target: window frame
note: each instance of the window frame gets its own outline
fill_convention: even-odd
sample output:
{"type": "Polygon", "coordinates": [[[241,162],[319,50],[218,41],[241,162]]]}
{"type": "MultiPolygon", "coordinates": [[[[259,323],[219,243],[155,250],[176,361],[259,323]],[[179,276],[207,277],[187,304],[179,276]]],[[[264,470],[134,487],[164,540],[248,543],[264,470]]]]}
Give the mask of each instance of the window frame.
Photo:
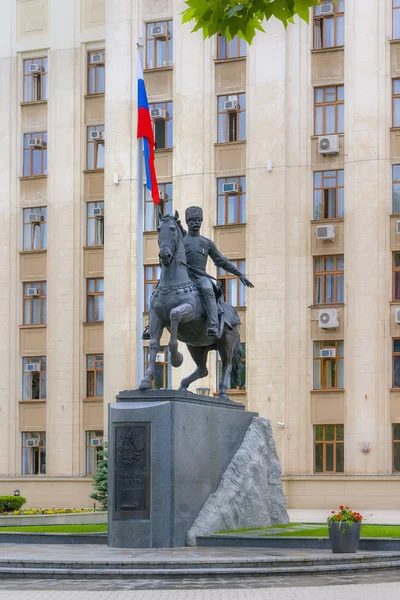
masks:
{"type": "Polygon", "coordinates": [[[85,323],[100,323],[104,322],[104,277],[100,277],[94,278],[86,278],[86,319],[85,323]],[[102,309],[103,315],[103,319],[94,319],[100,310],[98,305],[99,303],[98,298],[103,297],[103,305],[102,309]],[[89,320],[90,309],[89,306],[92,301],[93,303],[93,313],[94,317],[93,320],[89,320]],[[94,282],[94,291],[90,291],[89,288],[91,282],[94,282]],[[102,281],[102,290],[98,290],[98,283],[102,281]]]}
{"type": "Polygon", "coordinates": [[[318,136],[337,135],[344,134],[344,84],[339,84],[335,85],[321,86],[314,87],[314,135],[318,136]],[[335,106],[335,126],[333,132],[326,132],[326,108],[330,106],[335,106]],[[318,108],[322,108],[322,131],[317,133],[317,112],[318,108]],[[343,106],[343,131],[338,131],[339,126],[338,119],[339,112],[338,107],[343,106]],[[335,101],[326,101],[327,90],[330,90],[335,89],[335,101]],[[317,102],[317,93],[322,89],[323,96],[323,100],[317,102]],[[343,100],[338,100],[338,90],[343,87],[343,100]]]}
{"type": "Polygon", "coordinates": [[[47,153],[48,147],[47,142],[48,132],[36,132],[34,133],[23,133],[23,154],[22,177],[25,178],[43,177],[48,175],[48,166],[47,153]],[[34,152],[40,152],[40,173],[33,173],[34,167],[34,152]],[[37,148],[27,146],[27,139],[42,138],[42,146],[37,148]],[[29,164],[28,175],[26,172],[27,163],[26,158],[26,152],[29,152],[29,164]]]}
{"type": "Polygon", "coordinates": [[[85,358],[86,358],[86,399],[94,400],[98,399],[102,399],[104,396],[104,353],[99,353],[97,354],[87,354],[85,358]],[[97,373],[102,372],[102,379],[103,395],[97,395],[97,373]],[[89,395],[89,390],[91,386],[89,384],[89,377],[93,372],[93,395],[89,395]],[[88,364],[90,357],[93,357],[93,368],[89,368],[88,364]],[[96,367],[101,363],[101,369],[96,367]]]}
{"type": "MultiPolygon", "coordinates": [[[[157,378],[157,371],[154,377],[152,383],[152,389],[172,389],[172,368],[170,358],[170,352],[168,346],[160,346],[157,354],[164,353],[164,361],[157,361],[155,364],[157,370],[157,365],[162,365],[162,369],[163,387],[159,388],[155,387],[156,382],[157,378]]],[[[150,347],[148,346],[144,346],[143,361],[144,359],[144,373],[148,366],[150,347]]]]}
{"type": "Polygon", "coordinates": [[[92,446],[90,442],[93,438],[100,437],[104,438],[104,431],[98,430],[86,430],[85,433],[85,475],[92,476],[96,473],[98,462],[103,459],[101,458],[98,453],[104,450],[104,446],[92,446]],[[90,469],[90,463],[92,459],[93,465],[93,470],[90,469]],[[91,457],[90,455],[94,455],[91,457]]]}
{"type": "MultiPolygon", "coordinates": [[[[230,273],[221,267],[217,267],[217,279],[221,284],[223,290],[225,301],[229,304],[235,308],[246,308],[246,287],[242,285],[237,276],[230,273]],[[230,297],[229,293],[229,286],[228,282],[232,280],[237,280],[236,297],[236,302],[234,303],[232,302],[233,298],[230,297]],[[241,291],[244,299],[244,304],[240,304],[241,300],[241,291]]],[[[240,259],[234,259],[230,261],[233,265],[245,275],[246,275],[246,259],[242,258],[240,259]]]]}
{"type": "Polygon", "coordinates": [[[327,221],[335,219],[344,219],[344,169],[332,169],[334,170],[313,171],[313,221],[327,221]],[[317,202],[317,194],[321,191],[321,212],[324,216],[327,213],[326,206],[329,201],[328,196],[330,190],[335,190],[335,217],[328,217],[322,216],[322,218],[318,218],[316,215],[318,205],[317,202]],[[343,190],[343,216],[339,216],[339,190],[343,190]],[[325,183],[329,180],[335,179],[336,182],[335,186],[326,186],[325,183]],[[317,184],[317,178],[321,175],[321,188],[317,184]],[[343,184],[340,184],[340,179],[343,179],[343,184]]]}
{"type": "Polygon", "coordinates": [[[40,102],[48,102],[48,93],[44,96],[44,91],[48,92],[48,69],[48,56],[41,56],[39,57],[23,59],[23,103],[28,103],[30,104],[40,102]],[[26,71],[25,66],[29,64],[39,64],[43,70],[37,74],[24,72],[26,71]],[[34,87],[33,82],[35,78],[40,79],[40,84],[38,98],[32,100],[34,87]],[[25,86],[27,77],[33,79],[30,85],[31,99],[27,99],[26,94],[26,90],[25,86]]]}
{"type": "Polygon", "coordinates": [[[340,359],[342,363],[343,372],[342,375],[344,383],[344,340],[313,340],[313,390],[318,392],[334,390],[344,390],[344,387],[338,387],[339,379],[340,359]],[[326,366],[328,361],[331,362],[335,361],[335,385],[330,387],[325,387],[325,380],[326,366]],[[333,358],[324,358],[315,356],[316,344],[321,344],[320,349],[329,349],[336,348],[336,356],[333,358]],[[321,362],[320,376],[321,387],[315,387],[316,371],[316,361],[321,362]],[[343,344],[343,355],[339,355],[339,343],[343,344]]]}
{"type": "Polygon", "coordinates": [[[23,208],[23,229],[22,242],[23,252],[34,252],[47,250],[47,206],[42,207],[30,208],[23,208]],[[28,214],[32,214],[36,212],[40,212],[41,219],[39,223],[33,223],[25,220],[28,214]],[[35,242],[35,227],[39,227],[40,241],[40,248],[34,248],[35,242]],[[30,228],[30,248],[25,248],[26,242],[25,236],[28,225],[30,228]]]}
{"type": "Polygon", "coordinates": [[[36,281],[34,282],[22,282],[23,290],[23,325],[31,326],[38,325],[47,325],[47,281],[36,281]],[[33,323],[34,301],[39,299],[39,308],[40,318],[39,323],[33,323]],[[35,287],[39,285],[39,295],[35,296],[29,296],[25,294],[25,289],[31,287],[35,287]],[[30,303],[29,313],[30,315],[30,322],[26,322],[26,313],[25,306],[30,303]]]}
{"type": "Polygon", "coordinates": [[[338,255],[331,255],[313,256],[313,272],[314,294],[313,301],[315,306],[338,304],[344,304],[344,254],[338,255]],[[329,302],[326,297],[327,291],[327,277],[333,277],[334,285],[333,284],[334,298],[329,302]],[[337,297],[339,285],[338,280],[338,276],[343,276],[343,301],[339,301],[337,297]],[[317,285],[317,280],[321,278],[322,280],[322,295],[323,299],[322,302],[318,302],[317,285]],[[335,267],[332,271],[326,268],[326,261],[333,259],[335,267]],[[323,269],[320,271],[316,270],[317,262],[322,260],[323,269]],[[338,268],[338,263],[340,259],[343,259],[343,268],[342,270],[338,268]]]}
{"type": "Polygon", "coordinates": [[[149,110],[157,108],[164,109],[166,112],[166,117],[161,119],[152,119],[152,123],[154,139],[155,143],[155,151],[162,151],[172,149],[174,140],[173,135],[173,100],[168,100],[163,102],[159,102],[149,103],[149,110]],[[156,122],[160,122],[160,121],[164,122],[164,131],[165,147],[157,147],[156,128],[156,122]],[[169,132],[169,127],[171,128],[169,132]]]}
{"type": "Polygon", "coordinates": [[[159,280],[161,266],[152,264],[150,265],[144,265],[144,312],[147,313],[149,312],[150,306],[149,306],[151,294],[148,295],[149,291],[153,292],[159,280]],[[151,277],[149,280],[147,269],[151,269],[151,277]],[[159,274],[157,275],[157,269],[159,274]]]}
{"type": "Polygon", "coordinates": [[[398,5],[396,7],[396,0],[392,0],[392,39],[395,40],[400,39],[400,19],[399,22],[399,34],[397,37],[395,34],[395,25],[396,21],[395,16],[397,11],[400,11],[400,1],[398,0],[397,1],[398,5]]]}
{"type": "Polygon", "coordinates": [[[28,357],[24,356],[22,359],[22,402],[44,402],[47,398],[47,356],[36,356],[28,357]],[[32,392],[33,386],[32,375],[35,373],[39,373],[38,380],[38,392],[39,390],[38,398],[33,398],[33,393],[32,392]],[[32,363],[41,365],[39,371],[27,371],[25,368],[27,364],[32,364],[32,363]],[[29,379],[29,398],[25,396],[25,388],[26,390],[25,381],[29,379]]]}
{"type": "Polygon", "coordinates": [[[219,144],[242,143],[246,141],[247,132],[246,113],[247,106],[246,97],[246,93],[245,91],[227,94],[217,94],[217,143],[219,144]],[[238,96],[238,108],[231,111],[225,110],[220,110],[219,105],[222,98],[225,103],[233,96],[238,96]],[[236,118],[235,133],[236,131],[235,139],[230,139],[230,132],[229,115],[236,114],[236,118]],[[220,115],[225,115],[224,133],[223,137],[227,138],[226,141],[220,140],[220,132],[219,119],[220,115]],[[244,125],[244,136],[241,140],[240,125],[240,114],[245,114],[244,125]],[[244,105],[244,109],[240,109],[240,97],[244,97],[245,98],[244,105]]]}
{"type": "Polygon", "coordinates": [[[400,78],[395,76],[392,80],[392,128],[400,128],[400,78]],[[399,92],[395,94],[395,87],[397,82],[399,82],[399,92]],[[395,108],[398,103],[398,114],[395,108]]]}
{"type": "Polygon", "coordinates": [[[392,389],[398,389],[400,388],[400,375],[399,378],[399,384],[397,385],[396,386],[395,375],[395,363],[399,361],[399,372],[400,370],[400,350],[396,352],[395,348],[396,342],[400,342],[400,338],[395,337],[397,338],[392,338],[392,389]]]}
{"type": "Polygon", "coordinates": [[[217,178],[216,183],[216,226],[220,227],[234,225],[241,225],[246,224],[246,174],[233,177],[227,177],[217,178]],[[222,188],[224,183],[237,183],[239,187],[238,193],[227,193],[219,191],[220,183],[222,188]],[[229,202],[232,198],[236,198],[236,208],[237,220],[235,221],[229,222],[229,202]],[[220,202],[224,204],[224,216],[223,223],[219,223],[219,212],[220,202]]]}
{"type": "Polygon", "coordinates": [[[400,302],[400,256],[400,252],[395,251],[393,252],[392,253],[392,301],[395,302],[400,302]],[[397,298],[396,296],[396,274],[399,273],[399,293],[397,298]],[[399,257],[399,266],[396,266],[396,255],[398,255],[399,257]]]}
{"type": "Polygon", "coordinates": [[[153,21],[145,23],[145,69],[150,70],[169,69],[173,67],[173,28],[173,19],[167,19],[163,21],[153,21]],[[161,39],[165,41],[165,47],[166,65],[156,66],[150,67],[148,63],[149,54],[148,49],[150,42],[153,42],[153,47],[154,65],[157,65],[157,39],[161,39]],[[167,35],[163,38],[155,38],[149,35],[149,28],[156,26],[166,26],[167,35]],[[170,56],[170,46],[172,46],[171,57],[170,56]],[[172,25],[172,33],[170,33],[172,25]]]}
{"type": "Polygon", "coordinates": [[[322,1],[321,5],[333,3],[334,7],[334,15],[326,15],[316,14],[320,8],[320,5],[315,7],[313,11],[313,50],[324,50],[332,48],[344,48],[345,22],[345,10],[338,12],[338,3],[334,2],[326,2],[322,1]],[[333,30],[334,44],[331,46],[324,46],[324,20],[333,20],[333,30]],[[322,39],[321,47],[318,47],[316,41],[317,35],[316,37],[317,26],[316,28],[317,21],[322,21],[322,32],[321,41],[322,39]],[[338,29],[338,19],[342,19],[343,25],[343,30],[342,34],[343,40],[343,45],[337,45],[338,29]]]}
{"type": "Polygon", "coordinates": [[[144,195],[145,205],[143,219],[144,217],[143,231],[151,232],[155,232],[159,224],[160,217],[160,213],[164,216],[167,214],[172,214],[173,210],[173,186],[172,182],[166,182],[158,184],[159,193],[164,192],[164,199],[160,201],[159,206],[155,205],[151,195],[151,191],[144,185],[144,195]],[[153,224],[153,228],[147,228],[147,224],[151,221],[153,224]]]}
{"type": "MultiPolygon", "coordinates": [[[[228,387],[227,391],[235,393],[240,393],[242,394],[247,392],[247,343],[242,341],[242,358],[241,356],[242,368],[243,379],[244,383],[243,386],[237,386],[233,388],[228,387]]],[[[220,380],[222,365],[222,361],[219,352],[216,352],[216,389],[218,392],[220,380]]],[[[229,377],[228,386],[231,382],[231,378],[229,377]]]]}
{"type": "Polygon", "coordinates": [[[87,75],[86,73],[87,81],[86,92],[87,96],[104,95],[105,91],[105,48],[94,50],[87,50],[87,75]],[[104,56],[104,60],[103,64],[94,64],[90,62],[91,55],[101,54],[104,56]],[[98,91],[99,83],[99,78],[98,73],[99,69],[104,69],[104,91],[98,91]],[[90,73],[92,69],[96,72],[94,77],[95,81],[94,86],[95,91],[90,91],[90,73]]]}
{"type": "Polygon", "coordinates": [[[21,432],[22,441],[21,446],[21,471],[22,475],[35,476],[46,475],[46,464],[47,460],[46,453],[46,432],[21,432]],[[29,451],[29,473],[24,472],[24,451],[29,451]],[[27,446],[26,443],[29,434],[29,439],[37,439],[39,436],[39,445],[34,447],[27,446]],[[36,469],[32,469],[34,459],[36,453],[38,457],[38,472],[32,472],[36,469]],[[44,464],[44,472],[41,471],[44,464]],[[44,461],[42,460],[44,454],[44,461]]]}
{"type": "Polygon", "coordinates": [[[341,474],[345,472],[345,433],[344,424],[313,424],[313,474],[341,474]],[[333,470],[326,470],[326,447],[329,445],[333,446],[333,470]],[[337,447],[340,443],[343,447],[343,470],[337,471],[337,447]],[[317,445],[322,445],[323,449],[322,456],[322,471],[316,470],[317,449],[317,445]],[[334,427],[334,433],[333,440],[326,440],[326,427],[334,427]],[[317,427],[322,427],[323,439],[321,440],[317,440],[317,427]],[[343,427],[343,440],[337,438],[338,434],[337,427],[343,427]]]}
{"type": "Polygon", "coordinates": [[[99,159],[99,145],[105,147],[105,140],[89,140],[89,133],[92,131],[97,131],[104,132],[105,128],[104,124],[97,125],[87,126],[86,139],[86,170],[93,172],[103,172],[105,167],[105,150],[103,150],[104,154],[104,167],[98,167],[96,166],[99,159]],[[94,144],[93,159],[93,168],[91,165],[91,159],[89,155],[89,150],[91,144],[94,144]]]}
{"type": "Polygon", "coordinates": [[[91,208],[89,208],[93,205],[92,209],[98,208],[102,208],[104,212],[104,201],[98,201],[94,202],[86,202],[86,243],[87,247],[104,247],[104,216],[95,216],[90,214],[91,208]],[[93,232],[94,245],[89,243],[89,236],[90,224],[93,220],[94,223],[93,232]],[[100,234],[98,228],[98,223],[102,223],[100,234]],[[99,241],[99,236],[102,240],[102,243],[98,243],[99,241]]]}
{"type": "Polygon", "coordinates": [[[232,60],[246,58],[247,56],[247,43],[243,40],[237,35],[233,37],[231,41],[227,40],[226,36],[218,33],[216,38],[217,52],[216,60],[232,60]],[[236,48],[237,54],[234,56],[229,56],[230,50],[230,45],[232,42],[236,42],[236,48]],[[220,45],[224,43],[223,40],[225,41],[225,56],[221,56],[221,50],[220,45]],[[242,53],[243,47],[245,50],[243,55],[242,53]]]}

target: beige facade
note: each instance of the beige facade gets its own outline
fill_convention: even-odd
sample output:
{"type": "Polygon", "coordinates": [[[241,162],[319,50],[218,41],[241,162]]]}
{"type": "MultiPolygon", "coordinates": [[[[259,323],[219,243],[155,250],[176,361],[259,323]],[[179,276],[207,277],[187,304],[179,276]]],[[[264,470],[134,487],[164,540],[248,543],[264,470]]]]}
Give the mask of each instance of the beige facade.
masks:
{"type": "MultiPolygon", "coordinates": [[[[243,298],[233,291],[243,325],[241,336],[246,345],[246,386],[230,394],[273,422],[289,507],[334,508],[342,502],[359,509],[397,508],[400,489],[400,424],[400,392],[392,341],[400,337],[396,314],[400,306],[392,264],[400,250],[399,210],[392,205],[392,167],[400,162],[400,120],[396,122],[395,80],[400,77],[400,39],[393,39],[391,0],[354,0],[345,7],[344,45],[317,49],[312,24],[297,21],[286,30],[272,20],[250,48],[222,57],[217,39],[205,40],[180,21],[184,0],[5,0],[0,28],[0,118],[3,141],[0,150],[0,209],[3,226],[0,241],[0,494],[18,488],[32,506],[92,506],[90,473],[107,427],[107,407],[119,390],[136,387],[143,373],[137,371],[138,325],[148,321],[137,317],[138,297],[144,293],[137,279],[138,269],[144,269],[145,285],[159,262],[156,231],[146,224],[143,236],[143,264],[138,264],[138,232],[144,228],[137,218],[136,59],[138,46],[143,57],[149,102],[173,113],[171,138],[167,124],[156,124],[156,167],[159,182],[180,214],[191,204],[204,207],[203,230],[231,260],[245,261],[246,274],[256,287],[243,298]],[[172,20],[173,55],[158,43],[146,24],[167,28],[172,20]],[[319,136],[336,135],[339,151],[335,154],[321,154],[319,136]],[[334,328],[320,327],[320,311],[337,310],[338,322],[334,328]],[[222,179],[238,183],[240,191],[230,195],[221,191],[222,179]],[[334,171],[337,182],[334,197],[324,182],[334,171]],[[317,215],[312,201],[319,196],[328,208],[317,215]],[[334,239],[320,239],[320,227],[328,225],[334,239]],[[234,111],[226,110],[224,101],[239,102],[234,111]],[[344,197],[344,213],[338,210],[339,198],[344,197]],[[318,291],[314,277],[322,277],[318,291]]],[[[175,387],[194,364],[183,348],[185,362],[179,370],[159,366],[162,385],[175,387]]],[[[216,392],[217,361],[209,356],[209,377],[196,384],[216,392]]]]}

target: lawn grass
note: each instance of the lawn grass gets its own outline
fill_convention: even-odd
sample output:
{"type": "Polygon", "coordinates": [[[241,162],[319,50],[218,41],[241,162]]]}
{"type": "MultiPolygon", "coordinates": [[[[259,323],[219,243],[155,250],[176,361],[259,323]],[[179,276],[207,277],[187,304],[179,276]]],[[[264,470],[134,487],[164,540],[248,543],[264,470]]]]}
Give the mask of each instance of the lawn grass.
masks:
{"type": "Polygon", "coordinates": [[[107,532],[107,524],[72,524],[70,525],[52,525],[44,526],[46,525],[38,526],[40,525],[24,526],[0,527],[0,534],[4,532],[27,533],[69,533],[73,534],[78,533],[102,533],[107,532]]]}
{"type": "MultiPolygon", "coordinates": [[[[314,529],[309,525],[294,523],[289,524],[278,525],[262,528],[256,528],[220,531],[216,533],[224,534],[228,533],[232,534],[236,533],[240,534],[247,533],[253,535],[258,535],[264,537],[270,536],[285,537],[310,537],[329,538],[328,527],[326,524],[316,524],[314,529]],[[289,531],[285,532],[280,530],[294,527],[298,527],[298,531],[289,531]],[[274,532],[278,529],[281,531],[274,532]]],[[[400,525],[374,525],[362,524],[361,529],[361,538],[400,538],[400,525]]]]}

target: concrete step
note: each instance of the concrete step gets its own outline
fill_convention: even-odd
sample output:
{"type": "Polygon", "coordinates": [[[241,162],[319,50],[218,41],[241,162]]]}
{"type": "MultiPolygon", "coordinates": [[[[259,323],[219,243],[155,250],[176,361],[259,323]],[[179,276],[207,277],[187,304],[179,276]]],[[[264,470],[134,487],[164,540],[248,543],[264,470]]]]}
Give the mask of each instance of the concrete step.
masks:
{"type": "Polygon", "coordinates": [[[388,560],[379,562],[371,562],[323,564],[317,566],[297,566],[289,565],[273,568],[245,567],[235,567],[223,568],[214,566],[193,568],[186,567],[177,569],[165,568],[126,568],[122,569],[112,568],[105,569],[101,568],[84,569],[76,568],[72,569],[62,568],[36,568],[0,567],[0,579],[47,579],[51,578],[64,579],[142,579],[195,578],[222,577],[226,578],[254,576],[265,577],[279,575],[334,573],[391,569],[400,569],[400,560],[388,560]]]}

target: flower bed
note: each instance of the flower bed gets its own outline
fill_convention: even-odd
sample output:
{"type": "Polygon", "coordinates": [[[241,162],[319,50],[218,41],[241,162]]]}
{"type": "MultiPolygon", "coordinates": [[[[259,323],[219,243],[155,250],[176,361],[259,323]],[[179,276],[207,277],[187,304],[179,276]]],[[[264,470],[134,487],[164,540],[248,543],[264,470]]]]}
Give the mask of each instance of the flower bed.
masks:
{"type": "Polygon", "coordinates": [[[98,512],[104,512],[96,509],[82,508],[80,509],[72,508],[74,509],[62,508],[54,508],[50,509],[36,508],[30,508],[32,509],[18,510],[14,511],[9,514],[16,515],[45,515],[68,514],[93,513],[98,512]]]}
{"type": "Polygon", "coordinates": [[[107,524],[107,511],[95,511],[91,509],[57,509],[62,512],[48,512],[55,509],[30,509],[32,510],[20,511],[24,514],[18,514],[0,515],[0,532],[2,527],[40,525],[96,524],[107,524]],[[40,510],[44,512],[33,512],[40,510]]]}

